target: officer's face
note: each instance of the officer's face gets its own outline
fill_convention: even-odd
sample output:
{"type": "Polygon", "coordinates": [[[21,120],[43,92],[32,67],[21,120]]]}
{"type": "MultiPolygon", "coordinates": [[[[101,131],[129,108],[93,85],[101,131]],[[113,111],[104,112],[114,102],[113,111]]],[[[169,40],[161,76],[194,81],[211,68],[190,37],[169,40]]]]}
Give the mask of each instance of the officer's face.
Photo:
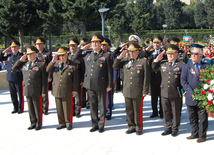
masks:
{"type": "Polygon", "coordinates": [[[102,44],[101,46],[102,50],[106,52],[109,48],[109,45],[107,44],[102,44]]]}
{"type": "Polygon", "coordinates": [[[129,51],[129,54],[131,59],[135,59],[138,55],[139,54],[139,50],[134,50],[136,51],[129,51]]]}
{"type": "Polygon", "coordinates": [[[101,43],[98,41],[92,41],[92,49],[96,52],[100,51],[101,47],[101,43]]]}
{"type": "Polygon", "coordinates": [[[44,44],[42,43],[38,43],[37,45],[36,43],[36,48],[40,51],[42,51],[44,48],[44,44]]]}
{"type": "Polygon", "coordinates": [[[67,58],[67,52],[66,54],[60,55],[58,56],[60,61],[62,62],[66,62],[67,58]]]}
{"type": "Polygon", "coordinates": [[[193,48],[191,51],[191,58],[194,63],[198,63],[201,59],[203,55],[199,53],[201,52],[201,50],[197,48],[193,48]]]}
{"type": "Polygon", "coordinates": [[[19,48],[19,46],[12,46],[11,49],[13,54],[16,54],[18,52],[19,48]]]}
{"type": "Polygon", "coordinates": [[[159,50],[161,46],[161,42],[153,42],[153,47],[155,50],[159,50]]]}
{"type": "Polygon", "coordinates": [[[69,45],[69,48],[72,54],[76,53],[77,49],[77,45],[75,44],[73,45],[69,45]]]}
{"type": "Polygon", "coordinates": [[[28,54],[27,56],[29,61],[31,62],[34,61],[37,56],[37,53],[31,53],[33,54],[28,54]]]}
{"type": "Polygon", "coordinates": [[[167,53],[167,55],[168,61],[172,62],[176,60],[178,53],[167,53]]]}

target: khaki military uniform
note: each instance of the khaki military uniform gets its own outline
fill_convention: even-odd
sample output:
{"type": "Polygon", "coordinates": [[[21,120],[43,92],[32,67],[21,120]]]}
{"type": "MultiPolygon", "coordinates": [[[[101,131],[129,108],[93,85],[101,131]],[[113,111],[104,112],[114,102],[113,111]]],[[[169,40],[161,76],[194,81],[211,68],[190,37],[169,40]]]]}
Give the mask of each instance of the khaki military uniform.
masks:
{"type": "Polygon", "coordinates": [[[46,73],[44,64],[41,62],[36,58],[31,66],[29,62],[23,62],[19,60],[16,63],[13,67],[12,69],[15,71],[19,71],[21,69],[23,74],[24,84],[23,83],[24,89],[24,96],[26,96],[28,104],[29,113],[30,117],[31,125],[36,125],[37,127],[41,127],[42,125],[42,108],[41,95],[44,94],[45,94],[47,87],[47,75],[46,73]]]}
{"type": "Polygon", "coordinates": [[[72,93],[73,91],[77,92],[78,90],[78,76],[77,71],[75,65],[72,61],[68,60],[67,61],[62,69],[61,65],[62,66],[60,61],[55,62],[50,62],[48,66],[47,67],[46,71],[50,73],[53,73],[52,94],[55,98],[57,111],[59,125],[62,126],[72,126],[73,112],[73,108],[72,93]]]}
{"type": "Polygon", "coordinates": [[[118,69],[123,68],[124,75],[123,94],[125,98],[126,110],[127,120],[128,124],[128,128],[129,130],[133,130],[134,129],[138,131],[142,131],[143,128],[142,123],[142,114],[143,102],[141,102],[142,96],[144,94],[148,94],[149,88],[150,77],[149,64],[146,58],[142,58],[138,57],[132,62],[129,58],[125,58],[121,59],[116,58],[113,65],[113,68],[118,69]]]}
{"type": "Polygon", "coordinates": [[[181,83],[180,84],[180,79],[182,67],[184,64],[184,62],[177,60],[175,61],[171,67],[170,66],[168,60],[164,60],[160,62],[153,62],[152,65],[153,70],[158,71],[158,69],[161,73],[162,79],[161,86],[161,97],[163,110],[164,116],[164,126],[167,131],[178,131],[178,128],[180,124],[181,105],[182,101],[182,95],[180,91],[181,83]],[[173,122],[172,124],[172,120],[173,118],[173,122]]]}

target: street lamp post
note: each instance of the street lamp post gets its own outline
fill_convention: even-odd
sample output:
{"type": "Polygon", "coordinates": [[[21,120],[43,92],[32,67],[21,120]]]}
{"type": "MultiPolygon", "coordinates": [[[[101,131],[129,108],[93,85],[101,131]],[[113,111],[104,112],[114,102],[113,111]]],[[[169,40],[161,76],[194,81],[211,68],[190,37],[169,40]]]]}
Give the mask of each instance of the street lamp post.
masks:
{"type": "Polygon", "coordinates": [[[164,24],[162,26],[164,30],[164,40],[166,37],[166,30],[167,26],[168,25],[164,24]]]}
{"type": "Polygon", "coordinates": [[[102,35],[104,38],[105,34],[105,19],[107,12],[109,9],[110,8],[102,8],[98,10],[100,13],[102,21],[102,35]]]}
{"type": "Polygon", "coordinates": [[[111,26],[107,26],[107,27],[109,34],[109,41],[110,39],[110,32],[111,26]]]}

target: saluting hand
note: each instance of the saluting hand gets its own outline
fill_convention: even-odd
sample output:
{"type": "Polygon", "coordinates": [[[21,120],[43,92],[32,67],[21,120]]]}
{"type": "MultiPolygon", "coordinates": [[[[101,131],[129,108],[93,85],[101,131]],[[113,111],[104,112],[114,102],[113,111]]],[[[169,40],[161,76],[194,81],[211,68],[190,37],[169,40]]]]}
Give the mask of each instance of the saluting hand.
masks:
{"type": "Polygon", "coordinates": [[[78,92],[72,92],[72,96],[75,97],[77,93],[78,92]]]}
{"type": "Polygon", "coordinates": [[[156,58],[155,61],[158,62],[163,59],[163,55],[164,55],[166,51],[165,50],[159,54],[156,58]]]}
{"type": "Polygon", "coordinates": [[[27,58],[27,54],[23,55],[20,59],[20,61],[24,62],[27,58]]]}
{"type": "Polygon", "coordinates": [[[55,54],[52,60],[52,62],[56,62],[58,58],[58,54],[55,54]]]}
{"type": "Polygon", "coordinates": [[[120,50],[122,50],[121,54],[118,56],[120,59],[126,56],[127,52],[127,50],[123,50],[126,48],[124,47],[120,50]]]}
{"type": "Polygon", "coordinates": [[[106,89],[107,92],[111,91],[112,88],[108,87],[106,89]]]}
{"type": "Polygon", "coordinates": [[[85,46],[80,49],[84,51],[87,49],[91,46],[91,42],[90,44],[86,44],[85,46]]]}
{"type": "Polygon", "coordinates": [[[11,46],[10,46],[4,50],[3,53],[6,53],[10,50],[11,46]]]}

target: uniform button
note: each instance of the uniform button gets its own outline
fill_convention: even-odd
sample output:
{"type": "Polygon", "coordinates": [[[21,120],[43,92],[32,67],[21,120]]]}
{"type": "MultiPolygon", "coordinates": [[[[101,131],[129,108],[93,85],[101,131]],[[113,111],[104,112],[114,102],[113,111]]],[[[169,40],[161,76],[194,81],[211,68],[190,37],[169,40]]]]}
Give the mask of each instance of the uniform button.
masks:
{"type": "Polygon", "coordinates": [[[170,87],[170,85],[167,86],[170,87]]]}
{"type": "Polygon", "coordinates": [[[62,81],[61,79],[60,82],[62,81]]]}
{"type": "Polygon", "coordinates": [[[93,69],[90,70],[93,71],[93,69]]]}
{"type": "Polygon", "coordinates": [[[92,62],[95,63],[95,61],[92,62]]]}
{"type": "Polygon", "coordinates": [[[91,75],[92,77],[92,74],[91,75]]]}
{"type": "Polygon", "coordinates": [[[30,83],[27,84],[30,85],[30,83]]]}
{"type": "Polygon", "coordinates": [[[167,82],[170,83],[170,81],[167,82]]]}
{"type": "Polygon", "coordinates": [[[170,78],[170,77],[169,76],[169,78],[170,78]]]}
{"type": "Polygon", "coordinates": [[[94,67],[94,65],[91,66],[94,67]]]}
{"type": "Polygon", "coordinates": [[[62,75],[61,76],[62,78],[62,75]]]}
{"type": "Polygon", "coordinates": [[[132,84],[132,82],[129,83],[132,84]]]}
{"type": "Polygon", "coordinates": [[[29,78],[28,80],[30,80],[29,78]]]}
{"type": "Polygon", "coordinates": [[[11,72],[13,72],[12,70],[11,72]]]}
{"type": "Polygon", "coordinates": [[[62,86],[61,83],[60,86],[62,86]]]}
{"type": "Polygon", "coordinates": [[[133,67],[130,68],[133,69],[133,67]]]}
{"type": "Polygon", "coordinates": [[[103,76],[102,79],[104,79],[103,76]]]}
{"type": "Polygon", "coordinates": [[[171,72],[168,73],[171,74],[171,72]]]}
{"type": "Polygon", "coordinates": [[[130,73],[133,74],[133,72],[130,73]]]}
{"type": "Polygon", "coordinates": [[[132,77],[129,78],[132,79],[132,77]]]}
{"type": "Polygon", "coordinates": [[[30,74],[29,75],[30,77],[30,74]]]}

